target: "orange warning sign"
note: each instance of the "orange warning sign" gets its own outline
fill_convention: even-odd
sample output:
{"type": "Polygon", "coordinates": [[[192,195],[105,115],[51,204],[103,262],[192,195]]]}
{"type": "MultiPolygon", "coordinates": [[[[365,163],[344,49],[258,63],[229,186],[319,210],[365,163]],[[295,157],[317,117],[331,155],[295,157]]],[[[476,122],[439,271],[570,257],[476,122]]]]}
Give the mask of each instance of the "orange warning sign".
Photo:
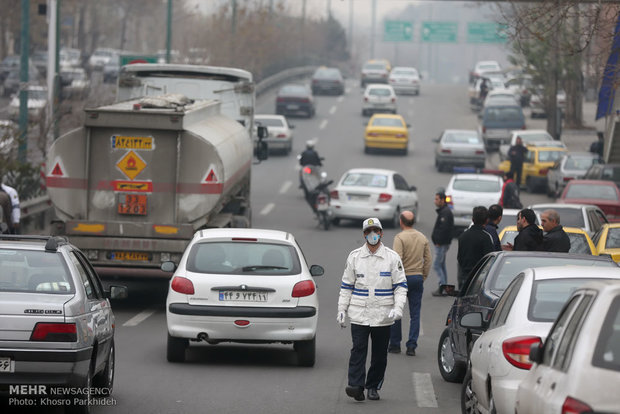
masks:
{"type": "Polygon", "coordinates": [[[142,158],[137,155],[134,151],[129,151],[118,161],[116,165],[118,169],[122,172],[131,180],[132,180],[145,169],[147,165],[142,158]]]}
{"type": "Polygon", "coordinates": [[[57,162],[50,174],[52,176],[64,176],[64,173],[61,166],[59,162],[57,162]]]}
{"type": "Polygon", "coordinates": [[[216,182],[218,181],[214,170],[215,169],[211,168],[206,177],[204,181],[207,182],[216,182]]]}

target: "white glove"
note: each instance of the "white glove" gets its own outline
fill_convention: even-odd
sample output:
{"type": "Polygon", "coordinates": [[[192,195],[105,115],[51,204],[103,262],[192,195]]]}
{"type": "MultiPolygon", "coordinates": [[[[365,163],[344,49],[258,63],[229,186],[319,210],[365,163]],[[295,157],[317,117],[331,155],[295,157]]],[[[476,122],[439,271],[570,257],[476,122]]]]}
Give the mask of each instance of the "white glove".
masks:
{"type": "Polygon", "coordinates": [[[396,308],[392,308],[389,313],[388,316],[389,319],[396,320],[400,320],[402,317],[403,316],[401,312],[396,308]]]}
{"type": "Polygon", "coordinates": [[[337,321],[339,324],[341,328],[346,328],[346,316],[344,311],[339,311],[337,317],[337,321]]]}

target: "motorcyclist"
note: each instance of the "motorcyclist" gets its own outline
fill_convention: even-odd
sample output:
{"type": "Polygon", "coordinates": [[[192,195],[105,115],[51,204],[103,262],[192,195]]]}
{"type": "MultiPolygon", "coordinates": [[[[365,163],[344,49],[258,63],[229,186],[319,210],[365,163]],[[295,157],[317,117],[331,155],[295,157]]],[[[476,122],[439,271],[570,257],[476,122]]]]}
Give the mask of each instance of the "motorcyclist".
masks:
{"type": "Polygon", "coordinates": [[[310,140],[306,142],[306,149],[302,153],[299,161],[301,166],[311,165],[316,166],[322,166],[322,163],[318,153],[314,148],[314,142],[310,140]]]}
{"type": "Polygon", "coordinates": [[[479,101],[481,102],[479,102],[481,106],[483,105],[489,90],[488,80],[487,78],[483,78],[480,86],[479,101]]]}

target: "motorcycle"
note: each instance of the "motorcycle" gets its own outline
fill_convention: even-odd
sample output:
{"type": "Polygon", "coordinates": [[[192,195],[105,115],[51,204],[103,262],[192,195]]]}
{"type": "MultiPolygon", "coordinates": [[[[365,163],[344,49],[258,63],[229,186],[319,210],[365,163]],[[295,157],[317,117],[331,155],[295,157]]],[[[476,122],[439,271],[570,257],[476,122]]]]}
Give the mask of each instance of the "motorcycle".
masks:
{"type": "Polygon", "coordinates": [[[325,230],[329,230],[332,220],[332,211],[330,201],[331,201],[330,194],[328,187],[333,183],[333,180],[326,181],[327,175],[324,171],[320,175],[320,182],[316,187],[308,192],[307,200],[316,215],[319,222],[319,226],[325,230]]]}

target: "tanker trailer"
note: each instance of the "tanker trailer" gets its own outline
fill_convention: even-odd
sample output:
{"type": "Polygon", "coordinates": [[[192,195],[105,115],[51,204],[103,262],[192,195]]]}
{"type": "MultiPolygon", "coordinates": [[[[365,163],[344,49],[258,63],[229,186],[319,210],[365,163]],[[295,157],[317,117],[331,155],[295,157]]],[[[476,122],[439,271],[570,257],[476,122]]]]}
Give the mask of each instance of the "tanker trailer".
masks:
{"type": "Polygon", "coordinates": [[[159,269],[160,263],[171,260],[178,262],[187,244],[196,230],[212,227],[247,227],[251,226],[250,191],[250,177],[252,161],[252,142],[247,130],[235,120],[221,114],[219,101],[192,101],[179,95],[166,95],[127,101],[86,110],[84,126],[62,136],[53,143],[48,153],[46,180],[49,195],[58,219],[53,223],[54,233],[65,235],[84,252],[101,275],[170,277],[159,269]]]}

